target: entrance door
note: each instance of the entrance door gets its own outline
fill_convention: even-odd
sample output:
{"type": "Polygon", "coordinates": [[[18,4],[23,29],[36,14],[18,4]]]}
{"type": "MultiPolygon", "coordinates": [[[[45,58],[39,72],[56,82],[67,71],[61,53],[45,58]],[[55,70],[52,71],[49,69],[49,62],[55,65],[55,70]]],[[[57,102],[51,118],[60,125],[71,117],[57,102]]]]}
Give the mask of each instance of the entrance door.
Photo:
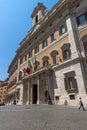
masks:
{"type": "Polygon", "coordinates": [[[37,102],[37,85],[33,85],[33,104],[36,104],[37,102]]]}

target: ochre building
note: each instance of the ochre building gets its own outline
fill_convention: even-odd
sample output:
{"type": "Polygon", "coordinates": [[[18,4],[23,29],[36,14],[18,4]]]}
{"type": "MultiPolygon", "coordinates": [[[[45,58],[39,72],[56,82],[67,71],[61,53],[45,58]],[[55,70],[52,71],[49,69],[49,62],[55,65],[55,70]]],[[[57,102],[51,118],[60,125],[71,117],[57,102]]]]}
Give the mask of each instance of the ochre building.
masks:
{"type": "Polygon", "coordinates": [[[5,81],[0,81],[0,105],[5,105],[6,103],[7,90],[8,80],[7,78],[5,81]]]}
{"type": "Polygon", "coordinates": [[[86,107],[87,105],[87,4],[87,0],[59,0],[53,7],[50,11],[47,11],[45,6],[41,3],[38,3],[31,15],[32,21],[32,27],[29,31],[26,37],[21,41],[20,46],[16,52],[16,54],[10,65],[8,69],[9,76],[8,87],[8,97],[7,101],[9,104],[13,104],[15,100],[17,104],[45,104],[49,102],[55,104],[65,104],[75,106],[79,105],[78,104],[80,96],[81,97],[86,107]],[[29,60],[31,64],[31,70],[28,74],[26,71],[28,64],[29,60]]]}

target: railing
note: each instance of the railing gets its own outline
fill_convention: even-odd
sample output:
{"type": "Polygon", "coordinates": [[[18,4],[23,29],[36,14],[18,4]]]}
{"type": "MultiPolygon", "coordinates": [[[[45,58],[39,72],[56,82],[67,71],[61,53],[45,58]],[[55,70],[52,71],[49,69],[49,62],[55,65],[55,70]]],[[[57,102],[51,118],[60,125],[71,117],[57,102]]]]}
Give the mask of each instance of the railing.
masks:
{"type": "Polygon", "coordinates": [[[72,89],[67,89],[67,92],[70,93],[77,93],[78,91],[78,89],[76,88],[70,88],[72,89]]]}

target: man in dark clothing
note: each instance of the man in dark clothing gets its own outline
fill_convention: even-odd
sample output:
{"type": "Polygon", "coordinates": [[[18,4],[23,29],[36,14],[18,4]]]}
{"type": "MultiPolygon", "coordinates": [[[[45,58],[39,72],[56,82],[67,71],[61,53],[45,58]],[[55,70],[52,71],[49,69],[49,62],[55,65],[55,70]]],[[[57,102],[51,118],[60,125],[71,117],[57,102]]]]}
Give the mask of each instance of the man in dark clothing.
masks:
{"type": "Polygon", "coordinates": [[[83,110],[84,112],[85,110],[83,103],[81,99],[81,97],[79,98],[80,100],[80,104],[79,111],[82,106],[83,110]]]}

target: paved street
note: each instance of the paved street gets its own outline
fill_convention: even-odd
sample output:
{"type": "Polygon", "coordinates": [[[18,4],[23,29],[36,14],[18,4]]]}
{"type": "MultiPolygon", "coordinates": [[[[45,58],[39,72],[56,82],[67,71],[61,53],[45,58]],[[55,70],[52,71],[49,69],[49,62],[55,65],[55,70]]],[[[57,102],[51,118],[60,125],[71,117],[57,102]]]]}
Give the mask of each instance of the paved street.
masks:
{"type": "Polygon", "coordinates": [[[54,105],[28,105],[26,106],[0,106],[0,130],[87,130],[87,111],[78,111],[78,109],[77,108],[54,105]]]}

